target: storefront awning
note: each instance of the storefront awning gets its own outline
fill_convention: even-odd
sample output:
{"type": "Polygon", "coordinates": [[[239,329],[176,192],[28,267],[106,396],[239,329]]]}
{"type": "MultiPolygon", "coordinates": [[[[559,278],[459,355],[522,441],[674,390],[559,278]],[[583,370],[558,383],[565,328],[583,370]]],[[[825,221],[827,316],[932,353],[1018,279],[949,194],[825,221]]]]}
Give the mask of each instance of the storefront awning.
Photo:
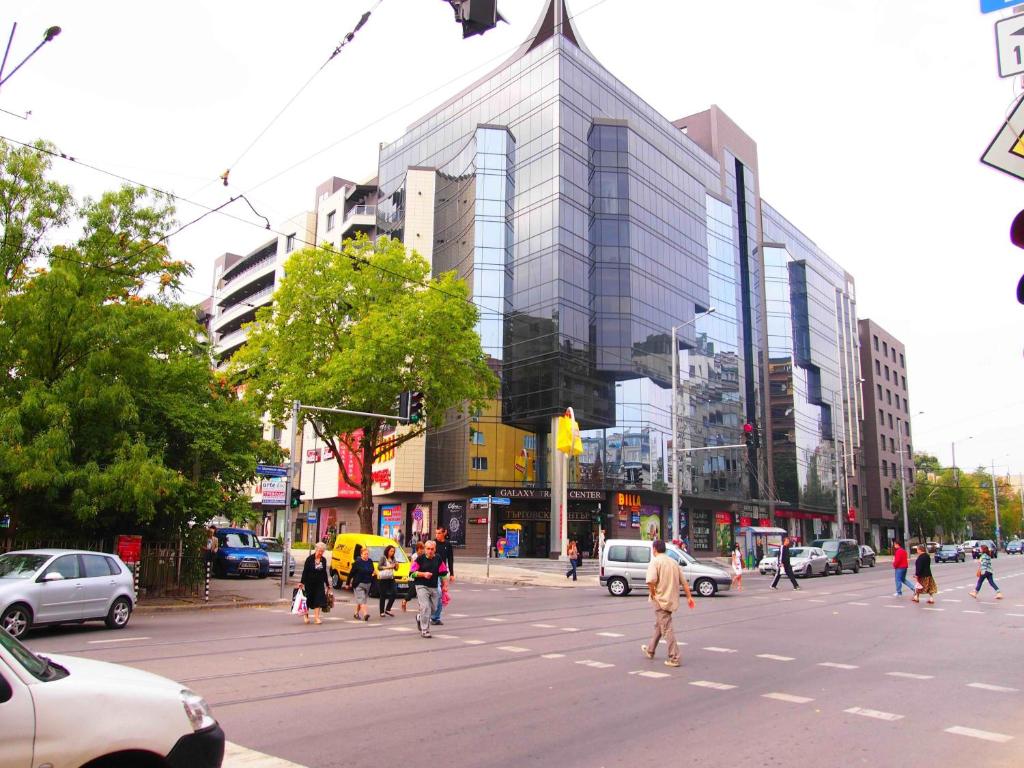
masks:
{"type": "Polygon", "coordinates": [[[743,533],[750,532],[756,535],[784,535],[789,534],[787,530],[782,528],[772,527],[748,526],[738,527],[738,533],[743,533]]]}

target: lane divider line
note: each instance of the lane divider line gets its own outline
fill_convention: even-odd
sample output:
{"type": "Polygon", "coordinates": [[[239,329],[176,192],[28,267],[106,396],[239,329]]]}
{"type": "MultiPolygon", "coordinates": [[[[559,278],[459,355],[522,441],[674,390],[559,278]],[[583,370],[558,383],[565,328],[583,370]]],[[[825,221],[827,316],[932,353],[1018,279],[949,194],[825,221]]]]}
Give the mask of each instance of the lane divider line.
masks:
{"type": "Polygon", "coordinates": [[[854,707],[843,710],[847,713],[881,720],[892,721],[903,719],[904,715],[895,714],[867,708],[854,707]]]}
{"type": "Polygon", "coordinates": [[[943,730],[947,733],[975,738],[998,743],[1005,743],[1010,741],[1013,737],[1008,735],[965,727],[959,726],[954,726],[943,730]]]}

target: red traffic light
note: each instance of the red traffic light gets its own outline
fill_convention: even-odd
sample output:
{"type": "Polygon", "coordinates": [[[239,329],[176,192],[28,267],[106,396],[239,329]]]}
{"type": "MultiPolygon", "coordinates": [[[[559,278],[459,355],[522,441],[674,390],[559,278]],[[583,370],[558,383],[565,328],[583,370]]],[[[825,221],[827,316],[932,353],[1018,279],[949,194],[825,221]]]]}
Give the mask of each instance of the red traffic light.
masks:
{"type": "Polygon", "coordinates": [[[743,429],[744,433],[749,436],[753,433],[754,427],[752,423],[748,422],[744,424],[743,429]]]}

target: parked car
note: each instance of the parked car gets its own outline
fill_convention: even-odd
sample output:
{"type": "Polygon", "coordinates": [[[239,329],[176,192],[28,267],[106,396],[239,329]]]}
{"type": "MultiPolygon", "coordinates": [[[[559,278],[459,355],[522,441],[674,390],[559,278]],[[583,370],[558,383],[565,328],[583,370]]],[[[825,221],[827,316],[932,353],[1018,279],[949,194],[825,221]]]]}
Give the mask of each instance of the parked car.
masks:
{"type": "Polygon", "coordinates": [[[860,553],[859,546],[854,539],[820,539],[812,542],[811,546],[821,548],[829,556],[829,568],[839,575],[845,569],[853,570],[854,573],[858,573],[860,568],[860,553]]]}
{"type": "Polygon", "coordinates": [[[1016,539],[1007,543],[1005,552],[1008,554],[1024,554],[1024,540],[1016,539]]]}
{"type": "MultiPolygon", "coordinates": [[[[269,573],[273,575],[281,576],[284,554],[284,549],[282,544],[274,537],[259,537],[259,541],[263,550],[266,552],[269,558],[269,573]]],[[[290,554],[288,555],[289,567],[288,575],[293,577],[296,567],[296,561],[290,554]]]]}
{"type": "Polygon", "coordinates": [[[32,627],[40,625],[103,620],[109,628],[120,629],[127,626],[133,610],[135,599],[132,574],[119,558],[110,554],[74,550],[39,549],[12,552],[0,555],[0,627],[18,639],[32,627]]]}
{"type": "Polygon", "coordinates": [[[770,547],[767,554],[761,559],[758,565],[759,572],[763,575],[770,573],[775,573],[778,567],[778,561],[779,547],[770,547]]]}
{"type": "Polygon", "coordinates": [[[974,553],[979,544],[979,540],[965,540],[961,546],[965,554],[969,554],[973,557],[978,557],[974,553]]]}
{"type": "Polygon", "coordinates": [[[170,768],[220,768],[223,758],[225,736],[203,698],[175,681],[126,666],[70,656],[42,656],[33,653],[9,634],[0,630],[0,742],[3,754],[0,764],[9,768],[29,768],[33,766],[166,766],[170,768]]]}
{"type": "Polygon", "coordinates": [[[860,563],[861,567],[874,567],[876,563],[876,553],[869,545],[860,545],[859,549],[860,553],[860,563]]]}
{"type": "Polygon", "coordinates": [[[795,547],[790,550],[791,558],[790,562],[795,575],[802,577],[808,577],[816,575],[829,576],[829,558],[821,548],[811,547],[795,547]]]}
{"type": "MultiPolygon", "coordinates": [[[[614,596],[626,596],[634,589],[646,591],[646,572],[652,556],[651,542],[632,539],[608,539],[602,551],[598,582],[614,596]]],[[[666,544],[666,554],[680,564],[685,579],[695,593],[703,597],[712,597],[719,591],[725,591],[730,588],[732,578],[730,574],[717,566],[699,562],[688,553],[672,544],[666,544]]]]}
{"type": "Polygon", "coordinates": [[[963,562],[965,559],[965,555],[956,544],[944,544],[939,547],[934,556],[935,563],[950,562],[963,562]]]}
{"type": "Polygon", "coordinates": [[[268,554],[262,547],[258,537],[252,530],[237,528],[221,528],[217,530],[218,546],[214,564],[214,574],[219,577],[238,576],[253,576],[266,579],[270,572],[270,559],[268,554]]]}
{"type": "Polygon", "coordinates": [[[925,545],[926,545],[926,551],[930,554],[934,554],[938,549],[941,545],[939,542],[927,541],[925,545]]]}

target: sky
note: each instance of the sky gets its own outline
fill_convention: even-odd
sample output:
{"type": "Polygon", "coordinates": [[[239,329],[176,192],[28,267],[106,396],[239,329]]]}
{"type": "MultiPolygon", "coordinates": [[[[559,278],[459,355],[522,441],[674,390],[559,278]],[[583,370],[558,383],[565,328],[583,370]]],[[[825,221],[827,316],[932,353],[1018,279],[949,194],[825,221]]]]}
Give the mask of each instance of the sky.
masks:
{"type": "MultiPolygon", "coordinates": [[[[1011,11],[981,15],[978,0],[714,0],[566,0],[585,45],[607,69],[670,120],[718,105],[758,143],[762,195],[856,278],[858,315],[878,322],[906,345],[912,419],[915,450],[933,453],[948,466],[954,440],[958,467],[995,466],[997,474],[1024,473],[1024,306],[1015,303],[1014,289],[1024,270],[1024,252],[1009,244],[1009,223],[1024,206],[1024,183],[978,162],[1021,90],[1020,78],[998,77],[993,24],[1011,11]]],[[[313,206],[315,185],[332,175],[363,182],[376,174],[379,143],[396,140],[414,120],[498,64],[529,34],[545,0],[498,0],[508,24],[466,41],[443,0],[310,0],[300,3],[180,0],[176,3],[4,0],[0,33],[18,23],[6,73],[31,50],[51,24],[63,29],[0,89],[0,135],[23,142],[44,138],[81,162],[174,193],[181,224],[242,193],[275,225],[313,206]],[[365,11],[374,9],[368,22],[332,61],[329,55],[365,11]],[[305,88],[261,137],[261,132],[306,83],[305,88]],[[217,177],[230,167],[228,189],[217,177]]],[[[183,299],[197,302],[210,293],[213,260],[225,251],[245,253],[268,239],[261,222],[240,199],[171,238],[171,254],[195,265],[183,299]]],[[[85,166],[57,160],[53,172],[80,196],[96,196],[122,182],[85,166]]]]}

